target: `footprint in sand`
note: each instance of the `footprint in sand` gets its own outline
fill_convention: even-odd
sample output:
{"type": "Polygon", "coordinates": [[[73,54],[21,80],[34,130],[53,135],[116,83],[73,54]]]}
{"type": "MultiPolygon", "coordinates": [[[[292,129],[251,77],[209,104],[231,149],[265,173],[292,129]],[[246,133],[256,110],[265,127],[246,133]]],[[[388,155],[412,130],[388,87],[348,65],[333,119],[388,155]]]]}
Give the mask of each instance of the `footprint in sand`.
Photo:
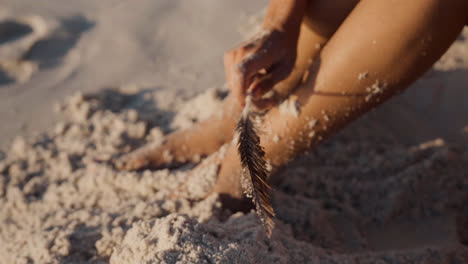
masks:
{"type": "Polygon", "coordinates": [[[83,32],[91,28],[94,24],[83,16],[76,16],[59,21],[59,25],[51,29],[42,17],[36,16],[27,16],[29,17],[11,18],[0,18],[0,86],[12,83],[22,83],[27,82],[38,69],[53,66],[60,61],[77,42],[83,32]]]}
{"type": "Polygon", "coordinates": [[[40,17],[33,16],[15,19],[7,18],[0,21],[0,85],[15,82],[26,82],[38,68],[35,63],[23,60],[22,57],[34,44],[37,41],[45,35],[47,31],[46,25],[40,17]]]}

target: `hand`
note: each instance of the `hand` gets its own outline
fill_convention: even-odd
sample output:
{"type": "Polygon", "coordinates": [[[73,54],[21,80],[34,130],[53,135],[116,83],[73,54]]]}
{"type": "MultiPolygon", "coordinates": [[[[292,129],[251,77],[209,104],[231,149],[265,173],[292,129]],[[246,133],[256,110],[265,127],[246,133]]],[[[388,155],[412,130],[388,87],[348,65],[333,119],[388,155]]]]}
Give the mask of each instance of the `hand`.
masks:
{"type": "Polygon", "coordinates": [[[252,39],[243,44],[239,47],[225,53],[224,60],[227,80],[229,88],[239,101],[243,107],[245,103],[245,98],[248,93],[252,94],[254,103],[261,108],[271,105],[274,101],[272,98],[262,98],[263,95],[272,89],[274,85],[288,77],[294,67],[296,58],[298,34],[297,30],[284,30],[273,29],[269,30],[262,30],[252,39]]]}

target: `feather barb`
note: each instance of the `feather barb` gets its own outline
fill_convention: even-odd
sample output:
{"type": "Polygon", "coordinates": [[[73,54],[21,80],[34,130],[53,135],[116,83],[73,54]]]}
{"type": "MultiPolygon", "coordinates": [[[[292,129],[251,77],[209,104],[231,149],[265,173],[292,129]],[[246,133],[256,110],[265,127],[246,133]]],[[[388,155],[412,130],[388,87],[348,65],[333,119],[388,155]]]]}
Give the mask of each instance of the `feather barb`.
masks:
{"type": "Polygon", "coordinates": [[[260,139],[258,135],[254,119],[257,113],[251,111],[252,100],[250,95],[246,97],[246,105],[243,110],[242,115],[237,125],[236,131],[238,134],[238,150],[241,160],[243,179],[250,179],[250,190],[247,190],[247,195],[251,196],[256,208],[256,212],[260,219],[268,237],[271,237],[271,234],[274,227],[274,223],[273,219],[275,215],[271,202],[269,191],[272,190],[267,181],[268,175],[269,174],[264,156],[265,154],[263,149],[260,144],[260,139]]]}

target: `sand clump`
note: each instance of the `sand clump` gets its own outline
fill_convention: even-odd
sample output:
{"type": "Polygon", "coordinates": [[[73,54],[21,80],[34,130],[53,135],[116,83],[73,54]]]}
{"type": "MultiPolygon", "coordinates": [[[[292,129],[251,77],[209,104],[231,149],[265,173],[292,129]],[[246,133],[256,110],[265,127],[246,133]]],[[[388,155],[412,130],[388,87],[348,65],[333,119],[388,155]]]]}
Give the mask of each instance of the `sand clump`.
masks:
{"type": "Polygon", "coordinates": [[[282,115],[291,115],[297,118],[300,114],[301,108],[299,101],[298,102],[297,98],[289,98],[285,100],[279,105],[279,110],[282,115]]]}
{"type": "MultiPolygon", "coordinates": [[[[150,219],[176,212],[181,212],[192,215],[188,200],[168,200],[167,197],[186,180],[187,170],[170,172],[168,170],[137,172],[117,172],[108,162],[124,150],[129,150],[132,146],[143,142],[147,136],[153,141],[163,141],[163,134],[160,127],[155,127],[153,121],[145,119],[145,109],[150,108],[154,117],[159,115],[142,96],[143,92],[131,93],[111,90],[107,90],[99,94],[73,95],[65,104],[55,107],[64,115],[64,119],[48,132],[28,141],[19,137],[12,143],[9,151],[0,163],[0,215],[3,224],[0,230],[1,254],[3,263],[49,263],[89,261],[99,262],[108,258],[114,246],[120,244],[125,232],[136,219],[150,219]],[[138,112],[131,108],[138,104],[138,112]]],[[[188,115],[186,120],[178,116],[179,123],[187,124],[192,119],[188,115]]],[[[209,179],[208,175],[214,175],[205,171],[202,177],[209,179]]],[[[208,217],[203,214],[196,214],[202,219],[208,217]]],[[[215,201],[206,206],[218,206],[215,201]]],[[[209,209],[206,213],[217,211],[209,209]]]]}
{"type": "MultiPolygon", "coordinates": [[[[418,263],[451,259],[461,261],[468,252],[458,241],[454,213],[463,203],[467,189],[468,148],[460,146],[450,146],[440,140],[418,146],[405,146],[395,143],[394,137],[373,133],[369,121],[364,119],[273,176],[273,205],[277,213],[276,226],[271,240],[267,239],[254,212],[232,214],[222,208],[216,194],[199,201],[214,182],[216,169],[207,167],[188,182],[189,166],[176,170],[129,172],[116,171],[108,161],[147,141],[162,141],[171,127],[187,127],[214,112],[222,100],[221,92],[211,90],[185,104],[163,104],[160,95],[141,90],[109,89],[96,94],[77,94],[56,107],[64,118],[50,131],[32,139],[17,138],[0,159],[0,263],[346,263],[386,263],[418,263]],[[403,244],[393,240],[390,229],[410,225],[403,244]],[[188,104],[197,116],[183,110],[188,104]],[[188,183],[187,193],[182,193],[180,187],[188,183]],[[182,198],[169,199],[176,193],[182,198]]],[[[165,99],[177,97],[167,93],[165,99]]]]}

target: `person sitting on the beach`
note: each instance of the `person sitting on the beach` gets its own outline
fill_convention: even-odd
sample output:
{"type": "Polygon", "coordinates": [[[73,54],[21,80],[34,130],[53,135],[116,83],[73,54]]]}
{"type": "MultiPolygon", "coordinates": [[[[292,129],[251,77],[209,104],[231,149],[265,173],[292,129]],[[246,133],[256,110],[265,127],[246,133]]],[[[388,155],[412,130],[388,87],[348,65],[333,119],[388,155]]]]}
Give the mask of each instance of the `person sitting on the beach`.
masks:
{"type": "Polygon", "coordinates": [[[431,67],[454,42],[468,20],[468,0],[342,0],[271,0],[261,30],[255,38],[226,53],[224,58],[227,80],[231,93],[224,101],[222,109],[210,118],[185,131],[178,131],[169,135],[163,145],[156,147],[146,146],[121,158],[119,168],[129,170],[174,166],[189,162],[197,162],[199,158],[215,152],[223,145],[229,143],[225,155],[219,157],[220,167],[213,191],[230,200],[229,206],[235,209],[236,202],[244,199],[240,182],[241,166],[235,143],[230,143],[248,91],[252,93],[256,107],[269,109],[264,117],[262,125],[261,143],[265,151],[265,157],[274,169],[284,165],[289,161],[339,130],[363,114],[401,92],[431,67]],[[287,98],[292,108],[291,115],[280,110],[277,103],[287,98]]]}

